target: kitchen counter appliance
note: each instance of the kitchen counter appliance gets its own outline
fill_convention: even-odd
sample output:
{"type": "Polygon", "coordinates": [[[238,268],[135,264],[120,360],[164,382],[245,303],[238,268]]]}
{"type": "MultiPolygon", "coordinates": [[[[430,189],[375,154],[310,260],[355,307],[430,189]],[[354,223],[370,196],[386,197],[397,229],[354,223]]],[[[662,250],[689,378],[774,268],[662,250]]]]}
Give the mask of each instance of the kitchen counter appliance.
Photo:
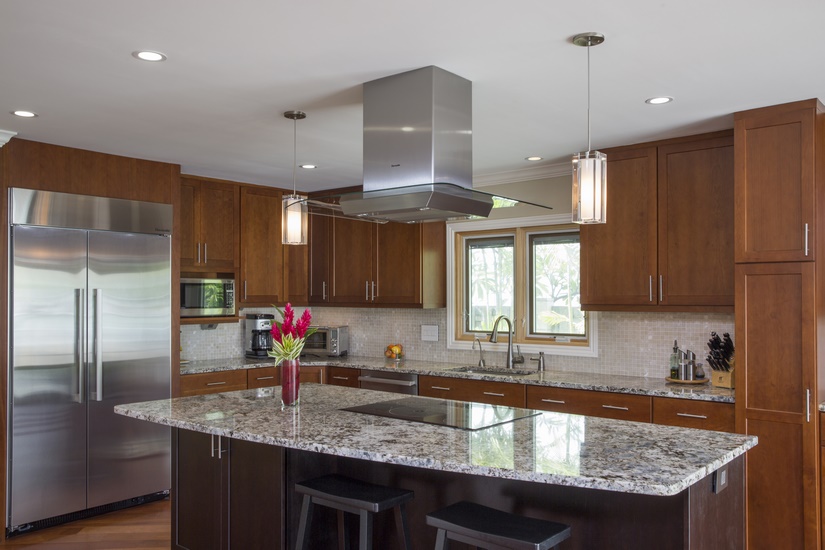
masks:
{"type": "Polygon", "coordinates": [[[10,535],[165,497],[171,485],[170,428],[125,418],[113,412],[115,405],[170,398],[172,297],[171,276],[172,205],[18,189],[9,189],[9,336],[6,533],[10,535]]]}
{"type": "Polygon", "coordinates": [[[180,317],[189,317],[234,316],[235,312],[234,290],[235,286],[234,280],[230,279],[186,278],[180,278],[180,317]]]}
{"type": "Polygon", "coordinates": [[[271,332],[274,315],[270,314],[247,314],[245,320],[245,336],[246,348],[245,353],[246,357],[255,358],[268,357],[268,353],[272,348],[272,337],[271,332]]]}
{"type": "Polygon", "coordinates": [[[335,357],[347,355],[349,350],[349,335],[348,326],[315,326],[316,331],[307,338],[303,349],[302,356],[335,357]]]}

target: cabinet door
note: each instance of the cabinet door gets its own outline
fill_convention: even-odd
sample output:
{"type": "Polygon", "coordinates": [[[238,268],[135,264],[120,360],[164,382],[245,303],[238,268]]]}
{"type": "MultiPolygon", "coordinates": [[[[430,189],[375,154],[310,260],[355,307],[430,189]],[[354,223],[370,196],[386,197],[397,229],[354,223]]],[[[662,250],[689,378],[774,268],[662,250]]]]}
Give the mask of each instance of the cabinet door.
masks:
{"type": "Polygon", "coordinates": [[[331,286],[332,241],[332,219],[322,212],[312,214],[313,210],[310,206],[309,231],[308,272],[309,276],[308,287],[308,299],[311,304],[323,304],[330,302],[331,286]]]}
{"type": "Polygon", "coordinates": [[[181,183],[180,212],[180,244],[181,268],[190,267],[195,267],[197,260],[197,246],[195,214],[196,205],[195,203],[196,185],[183,179],[181,183]]]}
{"type": "Polygon", "coordinates": [[[273,189],[242,187],[240,194],[240,283],[237,295],[241,304],[267,306],[284,302],[284,282],[283,278],[284,248],[282,244],[281,225],[282,209],[281,192],[273,189]]]}
{"type": "Polygon", "coordinates": [[[223,484],[225,460],[216,458],[215,440],[217,436],[179,429],[175,429],[173,433],[174,450],[176,454],[175,483],[173,502],[175,509],[173,516],[173,533],[175,548],[191,550],[218,550],[226,547],[222,532],[226,527],[224,502],[227,488],[223,484]]]}
{"type": "Polygon", "coordinates": [[[417,224],[388,223],[376,226],[375,282],[375,303],[388,304],[420,304],[422,279],[421,264],[422,225],[417,224]]]}
{"type": "Polygon", "coordinates": [[[526,398],[526,407],[535,409],[590,416],[642,422],[651,422],[651,398],[648,396],[597,391],[572,389],[532,385],[527,387],[526,398]]]}
{"type": "Polygon", "coordinates": [[[808,261],[814,259],[814,241],[816,233],[814,223],[815,117],[815,100],[745,112],[735,114],[736,239],[735,244],[736,262],[808,261]]]}
{"type": "Polygon", "coordinates": [[[653,423],[660,424],[718,431],[735,432],[734,414],[734,405],[729,403],[722,403],[685,399],[653,397],[653,423]]]}
{"type": "Polygon", "coordinates": [[[339,218],[333,218],[332,238],[333,246],[331,302],[335,303],[366,304],[372,301],[374,279],[372,265],[374,245],[374,224],[362,221],[339,218]]]}
{"type": "Polygon", "coordinates": [[[199,200],[199,230],[201,246],[202,260],[200,265],[212,269],[234,269],[237,265],[237,261],[239,233],[238,229],[239,189],[237,185],[212,182],[205,182],[200,185],[199,200]]]}
{"type": "Polygon", "coordinates": [[[317,383],[322,384],[327,383],[327,368],[323,366],[301,366],[299,375],[301,383],[317,383]]]}
{"type": "Polygon", "coordinates": [[[186,396],[206,394],[247,389],[247,376],[245,368],[236,370],[205,373],[191,374],[185,375],[180,377],[181,396],[186,397],[186,396]]]}
{"type": "Polygon", "coordinates": [[[310,278],[308,272],[308,246],[292,245],[284,247],[284,274],[286,302],[290,302],[293,306],[298,305],[306,305],[308,302],[308,283],[310,278]]]}
{"type": "Polygon", "coordinates": [[[435,397],[454,400],[502,405],[514,407],[525,407],[525,388],[523,384],[462,379],[449,377],[419,376],[419,395],[431,397],[435,397]]]}
{"type": "Polygon", "coordinates": [[[359,379],[360,371],[361,370],[343,367],[328,367],[327,370],[329,384],[357,388],[360,386],[359,379]]]}
{"type": "Polygon", "coordinates": [[[814,282],[814,265],[808,261],[795,263],[742,264],[736,265],[736,303],[735,308],[737,345],[736,368],[736,431],[758,436],[760,442],[746,456],[747,508],[747,534],[750,548],[816,548],[818,543],[819,501],[817,491],[817,450],[819,440],[815,422],[816,372],[816,330],[814,282]]]}
{"type": "Polygon", "coordinates": [[[657,272],[657,192],[656,147],[645,148],[608,153],[608,200],[606,224],[583,225],[580,230],[581,250],[581,302],[584,309],[596,309],[588,306],[633,305],[656,305],[655,280],[657,272]]]}
{"type": "Polygon", "coordinates": [[[228,520],[229,524],[229,549],[247,549],[286,548],[285,541],[283,492],[284,464],[284,449],[281,447],[232,439],[228,458],[229,468],[228,520]]]}
{"type": "Polygon", "coordinates": [[[253,389],[265,387],[275,386],[279,385],[280,377],[279,367],[263,367],[246,369],[247,375],[247,385],[248,389],[253,389]]]}
{"type": "Polygon", "coordinates": [[[658,148],[658,276],[656,292],[662,305],[734,306],[734,253],[733,249],[734,221],[733,137],[667,145],[658,148]]]}

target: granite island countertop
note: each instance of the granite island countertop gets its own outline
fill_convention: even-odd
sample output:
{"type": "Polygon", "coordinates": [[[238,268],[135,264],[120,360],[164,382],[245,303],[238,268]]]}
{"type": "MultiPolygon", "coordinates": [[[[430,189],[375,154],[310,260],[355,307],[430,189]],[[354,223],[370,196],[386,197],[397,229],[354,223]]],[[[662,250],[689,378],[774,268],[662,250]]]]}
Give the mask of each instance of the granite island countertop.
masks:
{"type": "MultiPolygon", "coordinates": [[[[686,385],[670,383],[663,378],[642,377],[550,370],[529,375],[515,376],[473,372],[457,372],[451,370],[468,365],[433,361],[405,360],[396,362],[382,358],[349,356],[339,357],[301,357],[301,364],[308,366],[331,366],[382,371],[390,371],[426,375],[506,382],[574,389],[678,398],[727,403],[734,403],[734,390],[714,387],[709,383],[701,385],[686,385]]],[[[191,361],[181,365],[181,375],[275,366],[277,362],[267,359],[236,358],[191,361]]]]}
{"type": "Polygon", "coordinates": [[[115,406],[115,413],[178,428],[288,448],[392,464],[533,482],[650,495],[676,495],[753,447],[758,439],[752,436],[547,412],[494,427],[473,431],[340,410],[344,408],[399,398],[398,394],[308,383],[301,388],[301,404],[296,408],[280,409],[279,389],[247,390],[115,406]]]}

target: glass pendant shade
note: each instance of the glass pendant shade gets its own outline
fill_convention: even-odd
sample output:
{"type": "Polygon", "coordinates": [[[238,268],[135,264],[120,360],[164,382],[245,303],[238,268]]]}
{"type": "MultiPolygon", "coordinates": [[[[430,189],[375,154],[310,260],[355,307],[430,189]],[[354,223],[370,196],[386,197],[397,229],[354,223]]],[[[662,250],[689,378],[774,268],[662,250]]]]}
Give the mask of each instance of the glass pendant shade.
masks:
{"type": "Polygon", "coordinates": [[[308,221],[308,215],[307,206],[305,202],[306,197],[294,194],[284,196],[282,206],[283,210],[282,225],[282,243],[286,245],[307,245],[308,221]]]}
{"type": "Polygon", "coordinates": [[[588,151],[581,153],[577,153],[573,158],[573,199],[572,204],[573,222],[583,224],[606,223],[606,185],[607,159],[606,155],[598,151],[588,151]]]}

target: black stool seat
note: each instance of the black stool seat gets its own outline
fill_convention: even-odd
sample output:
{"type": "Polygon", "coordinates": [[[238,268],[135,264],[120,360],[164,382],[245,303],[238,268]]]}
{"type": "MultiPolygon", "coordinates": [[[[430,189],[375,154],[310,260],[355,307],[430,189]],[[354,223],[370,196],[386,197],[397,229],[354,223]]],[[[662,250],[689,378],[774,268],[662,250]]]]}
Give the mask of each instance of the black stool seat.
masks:
{"type": "Polygon", "coordinates": [[[302,550],[308,541],[312,514],[312,506],[316,504],[339,510],[339,546],[341,541],[347,546],[346,526],[340,512],[354,513],[360,516],[359,542],[361,550],[372,549],[372,515],[395,507],[399,533],[406,549],[411,548],[404,505],[415,496],[413,491],[373,484],[335,474],[331,474],[301,482],[295,484],[295,491],[304,495],[298,533],[297,549],[302,550]]]}
{"type": "Polygon", "coordinates": [[[426,515],[427,524],[438,529],[436,550],[446,549],[449,539],[455,540],[487,549],[536,550],[547,550],[554,547],[571,536],[571,527],[565,524],[521,516],[498,510],[470,502],[462,501],[426,515]]]}

